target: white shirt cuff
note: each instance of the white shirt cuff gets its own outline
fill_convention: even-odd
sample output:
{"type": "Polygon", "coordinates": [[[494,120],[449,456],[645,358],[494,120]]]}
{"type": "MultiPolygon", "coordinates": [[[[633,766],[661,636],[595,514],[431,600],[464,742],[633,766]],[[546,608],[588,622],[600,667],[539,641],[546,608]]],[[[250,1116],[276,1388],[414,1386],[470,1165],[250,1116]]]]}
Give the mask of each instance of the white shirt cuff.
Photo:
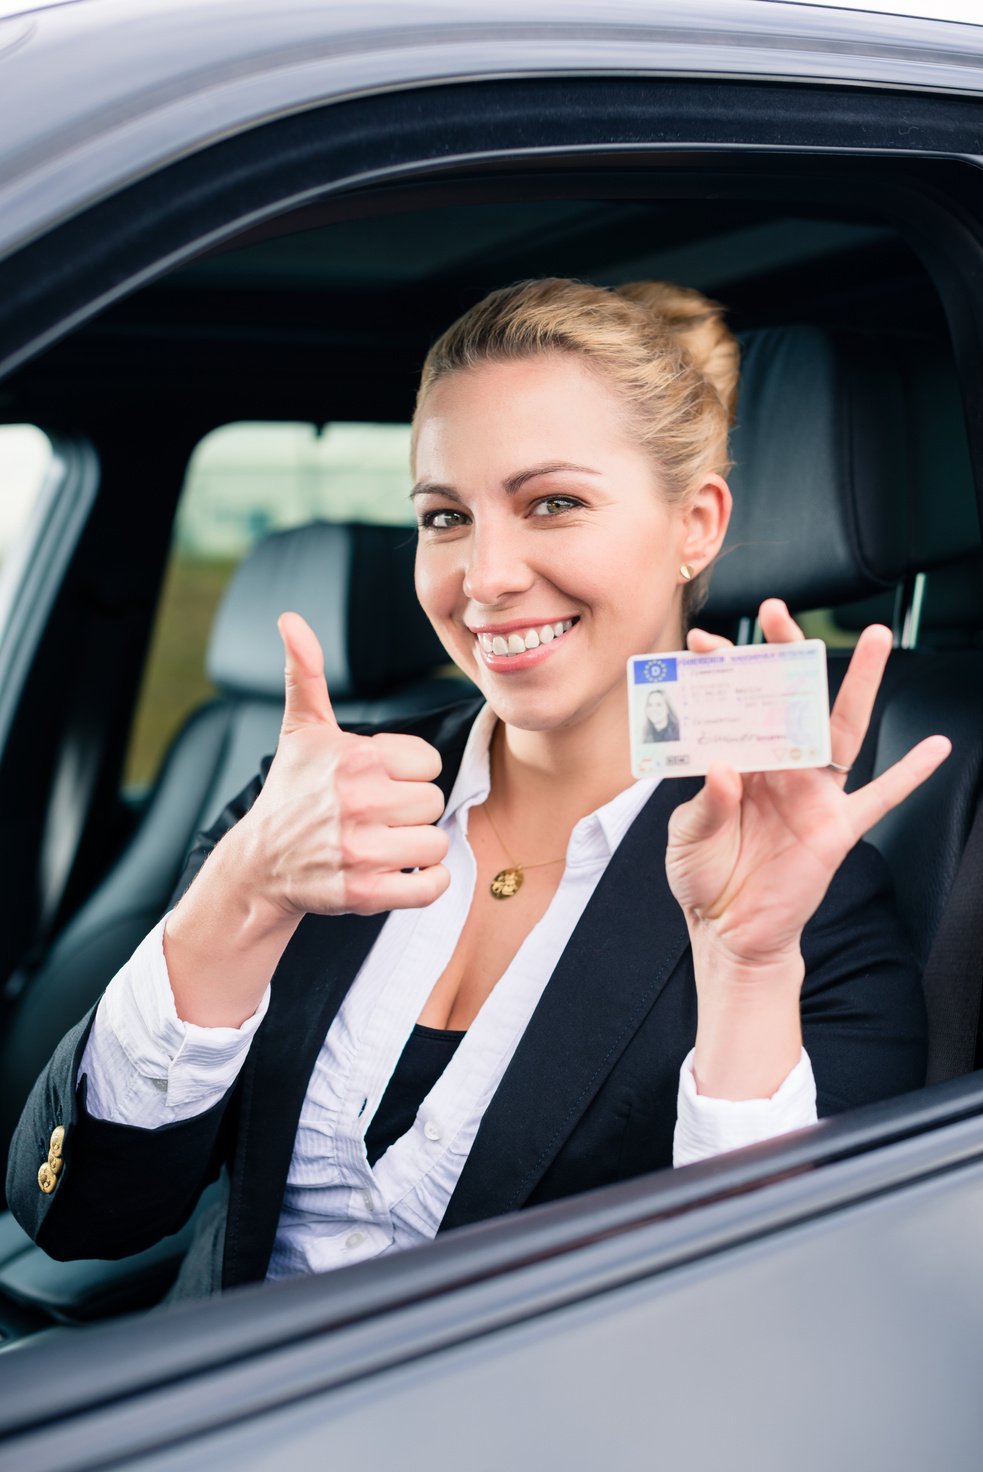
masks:
{"type": "Polygon", "coordinates": [[[96,1118],[153,1128],[200,1114],[220,1101],[238,1074],[253,1037],[267,1011],[271,991],[267,989],[255,1013],[238,1028],[221,1027],[209,1028],[182,1021],[177,1015],[163,951],[164,916],[108,985],[98,1008],[78,1073],[88,1075],[87,1110],[96,1118]]]}
{"type": "Polygon", "coordinates": [[[680,1166],[783,1134],[816,1122],[817,1117],[815,1080],[808,1054],[803,1050],[798,1062],[771,1098],[732,1101],[698,1094],[693,1069],[694,1050],[690,1050],[681,1067],[673,1155],[674,1166],[680,1166]]]}

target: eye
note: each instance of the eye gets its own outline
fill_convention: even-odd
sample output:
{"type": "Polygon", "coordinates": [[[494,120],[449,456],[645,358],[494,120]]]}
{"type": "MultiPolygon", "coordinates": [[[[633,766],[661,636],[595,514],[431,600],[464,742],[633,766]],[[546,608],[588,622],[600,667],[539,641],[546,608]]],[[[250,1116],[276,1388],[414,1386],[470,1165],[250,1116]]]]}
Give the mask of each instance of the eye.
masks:
{"type": "Polygon", "coordinates": [[[581,507],[583,503],[575,498],[565,495],[551,495],[540,500],[533,509],[532,514],[538,517],[554,517],[571,510],[581,507]]]}
{"type": "Polygon", "coordinates": [[[419,524],[421,529],[434,530],[454,529],[466,524],[467,519],[464,513],[448,509],[426,511],[421,517],[419,524]]]}

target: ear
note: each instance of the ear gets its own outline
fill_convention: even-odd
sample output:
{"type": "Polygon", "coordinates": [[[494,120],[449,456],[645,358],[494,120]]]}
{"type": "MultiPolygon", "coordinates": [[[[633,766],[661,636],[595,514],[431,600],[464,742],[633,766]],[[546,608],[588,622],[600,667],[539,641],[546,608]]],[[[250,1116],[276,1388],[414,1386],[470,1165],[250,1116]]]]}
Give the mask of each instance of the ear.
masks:
{"type": "Polygon", "coordinates": [[[691,564],[697,574],[712,562],[719,551],[724,539],[731,515],[732,497],[726,481],[718,475],[710,473],[686,502],[681,511],[682,538],[680,545],[680,560],[691,564]]]}

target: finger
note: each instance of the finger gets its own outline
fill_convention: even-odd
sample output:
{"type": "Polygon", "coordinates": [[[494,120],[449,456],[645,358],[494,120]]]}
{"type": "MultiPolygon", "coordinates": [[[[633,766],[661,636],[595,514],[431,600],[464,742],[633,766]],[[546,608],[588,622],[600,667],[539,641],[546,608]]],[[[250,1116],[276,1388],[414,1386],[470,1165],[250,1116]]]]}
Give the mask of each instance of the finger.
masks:
{"type": "Polygon", "coordinates": [[[441,756],[434,747],[420,737],[395,733],[379,733],[371,738],[376,754],[380,757],[389,776],[395,780],[432,782],[439,776],[442,766],[441,756]]]}
{"type": "Polygon", "coordinates": [[[371,896],[378,882],[395,874],[430,868],[443,862],[450,846],[446,830],[431,825],[389,828],[381,825],[363,826],[340,845],[339,855],[346,895],[357,904],[371,896]]]}
{"type": "Polygon", "coordinates": [[[847,798],[848,809],[857,839],[900,803],[934,772],[951,751],[951,743],[947,737],[937,735],[925,739],[885,772],[847,798]]]}
{"type": "Polygon", "coordinates": [[[694,843],[706,841],[732,821],[740,805],[743,789],[742,778],[730,767],[712,766],[707,774],[704,786],[695,797],[675,810],[670,821],[670,835],[673,843],[694,843]]]}
{"type": "Polygon", "coordinates": [[[287,734],[306,725],[325,725],[337,731],[339,727],[332,709],[325,676],[323,653],[315,633],[299,614],[287,611],[276,621],[285,649],[285,699],[281,734],[287,734]]]}
{"type": "Polygon", "coordinates": [[[767,599],[760,605],[758,620],[765,642],[772,643],[799,642],[806,637],[792,617],[784,601],[776,598],[767,599]]]}
{"type": "Polygon", "coordinates": [[[733,647],[732,641],[723,636],[714,634],[698,628],[691,628],[688,632],[686,638],[686,646],[689,651],[700,654],[715,652],[720,649],[733,647]]]}
{"type": "Polygon", "coordinates": [[[389,844],[394,860],[392,867],[400,870],[429,868],[443,862],[447,855],[449,847],[449,837],[445,829],[432,825],[423,825],[414,827],[397,827],[389,829],[389,844]]]}
{"type": "Polygon", "coordinates": [[[430,823],[418,823],[413,826],[399,827],[384,827],[382,823],[364,827],[351,840],[344,853],[344,866],[350,874],[396,874],[404,868],[430,868],[432,864],[440,864],[446,857],[450,842],[446,832],[430,823]]]}
{"type": "Polygon", "coordinates": [[[396,873],[380,876],[373,888],[370,906],[359,906],[361,913],[379,913],[397,909],[420,908],[430,905],[446,891],[450,883],[450,873],[441,862],[428,868],[409,873],[396,873]]]}
{"type": "Polygon", "coordinates": [[[893,637],[890,630],[881,625],[873,625],[863,630],[858,640],[832,710],[830,719],[831,751],[832,760],[842,766],[852,766],[865,737],[884,670],[893,646],[893,637]]]}
{"type": "Polygon", "coordinates": [[[425,825],[436,823],[443,814],[445,804],[443,794],[438,786],[432,783],[415,781],[394,781],[390,785],[384,801],[385,822],[392,827],[425,825]]]}

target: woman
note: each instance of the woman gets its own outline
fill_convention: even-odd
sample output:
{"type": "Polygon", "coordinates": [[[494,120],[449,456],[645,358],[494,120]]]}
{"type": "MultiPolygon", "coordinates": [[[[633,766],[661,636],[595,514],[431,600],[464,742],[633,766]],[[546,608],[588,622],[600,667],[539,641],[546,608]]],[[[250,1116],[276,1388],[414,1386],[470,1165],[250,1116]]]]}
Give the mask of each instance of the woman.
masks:
{"type": "Polygon", "coordinates": [[[642,744],[679,741],[680,735],[678,719],[670,704],[665,691],[659,686],[647,692],[644,708],[644,718],[641,735],[642,744]]]}
{"type": "MultiPolygon", "coordinates": [[[[716,306],[693,292],[656,283],[609,290],[548,279],[495,292],[447,331],[426,360],[414,424],[419,597],[445,646],[485,698],[372,736],[341,731],[333,717],[317,639],[295,613],[279,621],[286,651],[286,706],[277,755],[192,854],[180,900],[111,984],[98,1010],[65,1040],[30,1099],[14,1148],[9,1192],[20,1221],[56,1256],[109,1256],[135,1251],[179,1226],[216,1172],[224,1184],[178,1280],[179,1294],[336,1266],[430,1238],[436,1231],[664,1166],[687,1159],[803,1124],[826,1113],[922,1083],[925,1025],[917,975],[894,916],[882,864],[858,838],[938,766],[949,743],[932,737],[862,791],[844,794],[891,642],[884,628],[862,635],[832,716],[832,769],[742,776],[721,767],[699,783],[631,781],[623,668],[629,654],[678,648],[728,524],[727,433],[737,388],[737,350],[716,306]],[[66,1127],[55,1184],[35,1184],[38,1159],[55,1127],[66,1127]]],[[[802,637],[783,604],[767,601],[759,617],[770,641],[802,637]]],[[[688,647],[708,652],[721,641],[692,630],[688,647]]]]}

